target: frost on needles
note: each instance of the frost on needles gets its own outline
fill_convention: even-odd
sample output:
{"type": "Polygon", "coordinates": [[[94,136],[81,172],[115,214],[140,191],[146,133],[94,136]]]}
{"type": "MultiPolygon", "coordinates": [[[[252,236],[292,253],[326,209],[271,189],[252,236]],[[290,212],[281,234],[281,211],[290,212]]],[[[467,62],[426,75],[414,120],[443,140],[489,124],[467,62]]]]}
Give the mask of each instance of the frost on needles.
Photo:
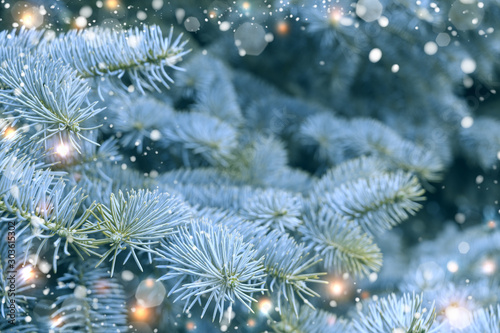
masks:
{"type": "MultiPolygon", "coordinates": [[[[225,323],[233,311],[243,319],[257,311],[263,299],[273,305],[265,312],[267,328],[275,332],[436,333],[443,329],[443,309],[431,297],[405,289],[419,283],[406,279],[399,294],[359,299],[357,309],[337,316],[327,308],[324,293],[332,277],[365,281],[384,276],[385,251],[384,236],[422,210],[426,192],[442,179],[448,163],[443,147],[437,147],[372,118],[342,115],[293,93],[301,87],[288,86],[284,92],[234,65],[234,60],[219,53],[223,43],[205,49],[193,42],[190,51],[182,34],[153,25],[123,30],[96,27],[55,34],[23,28],[0,32],[0,231],[6,235],[8,223],[16,223],[19,272],[26,266],[39,272],[41,263],[48,266],[46,282],[55,292],[40,294],[30,288],[25,276],[19,274],[16,310],[22,318],[33,317],[33,305],[44,299],[54,304],[48,322],[25,320],[16,329],[21,332],[125,332],[134,316],[127,308],[130,301],[124,277],[132,271],[135,277],[152,278],[169,291],[157,310],[160,318],[180,318],[183,312],[194,313],[209,324],[225,323]]],[[[349,50],[364,48],[366,38],[350,40],[354,29],[324,21],[324,13],[313,6],[297,6],[295,12],[311,13],[307,38],[327,49],[343,41],[352,42],[349,50]]],[[[482,168],[491,164],[491,146],[476,150],[482,137],[481,128],[492,132],[500,125],[483,118],[476,128],[457,133],[472,156],[479,155],[482,168]]],[[[498,332],[498,305],[474,309],[466,332],[498,332]]],[[[0,241],[0,277],[1,316],[6,317],[9,288],[6,284],[8,243],[0,241]]],[[[356,70],[345,67],[339,75],[347,80],[356,70]]],[[[9,329],[4,320],[0,322],[0,332],[9,329]]],[[[174,324],[167,322],[162,329],[176,329],[174,324]]],[[[353,65],[362,62],[354,52],[353,65]]]]}

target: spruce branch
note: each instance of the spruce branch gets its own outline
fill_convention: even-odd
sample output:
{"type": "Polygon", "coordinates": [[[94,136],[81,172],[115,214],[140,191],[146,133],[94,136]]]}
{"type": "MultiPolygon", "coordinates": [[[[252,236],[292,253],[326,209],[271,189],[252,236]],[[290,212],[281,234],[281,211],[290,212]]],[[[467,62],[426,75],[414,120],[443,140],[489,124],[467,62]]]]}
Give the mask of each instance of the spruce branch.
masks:
{"type": "Polygon", "coordinates": [[[473,313],[473,319],[470,327],[467,327],[465,331],[468,333],[481,333],[485,332],[492,333],[500,333],[500,304],[497,304],[496,309],[493,305],[486,309],[479,309],[473,313]]]}
{"type": "Polygon", "coordinates": [[[7,322],[12,319],[16,319],[16,322],[19,326],[20,318],[14,318],[8,316],[12,297],[15,301],[14,307],[18,316],[22,313],[27,313],[28,303],[36,298],[26,293],[31,289],[31,282],[24,273],[24,269],[30,269],[31,266],[26,266],[21,262],[15,260],[15,256],[9,255],[17,251],[21,252],[29,250],[24,247],[24,242],[25,238],[23,234],[19,235],[19,228],[16,224],[16,217],[5,217],[0,211],[0,230],[2,237],[0,243],[0,313],[1,317],[0,324],[0,329],[2,329],[2,324],[7,322]],[[11,290],[10,284],[15,283],[15,291],[11,290]],[[13,229],[8,227],[13,225],[17,226],[13,229]],[[11,279],[14,273],[15,278],[11,279]]]}
{"type": "Polygon", "coordinates": [[[360,157],[351,159],[343,162],[330,169],[319,179],[314,182],[313,188],[313,192],[318,195],[322,195],[326,192],[331,192],[342,185],[363,178],[371,178],[371,177],[389,169],[387,163],[383,160],[379,158],[370,156],[362,156],[360,157]]]}
{"type": "Polygon", "coordinates": [[[439,329],[434,323],[436,314],[433,303],[427,308],[423,306],[423,300],[421,295],[416,295],[404,294],[402,298],[398,298],[394,293],[389,296],[381,299],[377,302],[371,302],[367,304],[367,308],[363,312],[359,313],[359,318],[353,321],[353,329],[358,332],[365,332],[382,333],[393,332],[398,329],[406,333],[438,333],[439,329]]]}
{"type": "Polygon", "coordinates": [[[141,154],[147,140],[155,141],[159,140],[161,136],[160,131],[169,126],[173,119],[174,113],[173,108],[169,105],[153,98],[140,95],[134,95],[130,96],[126,96],[115,102],[108,108],[109,114],[107,121],[113,127],[113,131],[122,133],[119,139],[120,144],[124,147],[135,149],[141,154]],[[157,132],[156,135],[153,131],[157,132]]]}
{"type": "MultiPolygon", "coordinates": [[[[17,29],[12,29],[11,31],[5,30],[0,32],[0,49],[13,48],[20,48],[26,51],[31,50],[38,46],[43,35],[45,31],[43,30],[36,30],[35,28],[27,29],[24,25],[17,29]]],[[[7,59],[2,57],[6,53],[0,53],[0,63],[7,59]]]]}
{"type": "Polygon", "coordinates": [[[194,106],[194,110],[203,113],[211,115],[229,123],[237,125],[242,123],[243,119],[240,108],[237,102],[236,94],[232,85],[228,78],[225,81],[219,77],[218,79],[204,86],[199,92],[196,99],[196,103],[194,106]]]}
{"type": "Polygon", "coordinates": [[[252,222],[244,219],[234,211],[211,207],[204,207],[198,209],[196,213],[199,217],[207,218],[212,221],[214,225],[220,225],[226,228],[229,233],[236,233],[240,234],[245,242],[249,243],[253,243],[255,239],[259,239],[265,236],[269,232],[269,228],[256,225],[252,222]]]}
{"type": "Polygon", "coordinates": [[[364,233],[359,226],[353,224],[347,221],[341,216],[333,212],[324,206],[318,211],[311,209],[304,215],[304,225],[300,226],[298,231],[303,235],[301,240],[317,253],[319,257],[323,259],[322,263],[324,268],[330,272],[334,272],[338,274],[347,272],[356,276],[366,276],[372,271],[378,271],[382,265],[382,253],[371,237],[364,233]]]}
{"type": "Polygon", "coordinates": [[[206,114],[194,112],[188,113],[176,113],[172,121],[172,124],[164,130],[165,144],[168,145],[174,143],[180,144],[184,150],[183,155],[183,163],[188,168],[191,164],[187,151],[192,151],[195,155],[199,155],[208,162],[211,166],[227,166],[230,159],[233,155],[233,151],[237,145],[237,138],[238,134],[235,128],[215,117],[206,114]]]}
{"type": "Polygon", "coordinates": [[[264,256],[264,263],[265,271],[268,276],[266,287],[277,302],[277,307],[280,314],[284,310],[285,302],[290,306],[292,311],[298,316],[299,304],[298,298],[306,304],[313,307],[306,297],[319,297],[319,294],[309,287],[306,283],[328,283],[318,278],[327,273],[308,273],[308,270],[322,260],[316,256],[310,257],[304,244],[297,244],[293,238],[276,230],[274,230],[262,238],[256,238],[252,240],[257,250],[257,256],[264,256]]]}
{"type": "Polygon", "coordinates": [[[118,254],[130,247],[129,253],[124,261],[128,261],[131,255],[142,272],[142,266],[137,256],[136,251],[156,252],[151,246],[158,243],[164,237],[174,232],[174,228],[188,222],[190,215],[188,207],[176,197],[156,191],[142,190],[131,190],[124,193],[120,190],[117,195],[111,194],[109,206],[102,204],[97,204],[96,211],[92,213],[97,220],[97,224],[93,227],[105,236],[103,242],[109,244],[109,249],[103,254],[97,266],[107,259],[112,260],[111,276],[113,276],[118,254]]]}
{"type": "Polygon", "coordinates": [[[145,26],[141,29],[133,28],[126,31],[115,31],[100,27],[82,30],[72,30],[59,36],[53,40],[41,44],[40,51],[49,55],[53,59],[61,59],[77,71],[81,78],[93,78],[98,85],[101,76],[108,76],[119,81],[126,73],[133,84],[141,93],[145,93],[144,89],[160,91],[159,84],[169,87],[168,82],[174,82],[164,67],[179,69],[176,65],[189,50],[184,50],[187,41],[181,41],[182,33],[174,40],[173,35],[173,28],[171,28],[168,37],[164,37],[160,27],[154,26],[145,26]]]}
{"type": "Polygon", "coordinates": [[[293,314],[293,311],[284,311],[281,316],[281,320],[272,324],[272,328],[275,333],[344,333],[348,332],[349,324],[346,320],[339,318],[334,314],[323,310],[314,310],[307,306],[303,305],[300,308],[298,317],[293,314]]]}
{"type": "Polygon", "coordinates": [[[414,215],[421,207],[419,202],[425,200],[424,191],[420,185],[417,177],[400,171],[395,173],[381,173],[368,179],[363,178],[353,182],[342,185],[332,192],[325,195],[324,202],[334,211],[338,213],[349,221],[353,221],[362,227],[365,231],[373,233],[379,232],[385,229],[390,229],[405,220],[411,215],[414,215]]]}
{"type": "MultiPolygon", "coordinates": [[[[109,138],[103,142],[99,142],[99,146],[92,142],[98,142],[98,132],[94,130],[88,132],[89,141],[82,141],[79,152],[67,146],[67,152],[65,156],[62,156],[56,152],[59,142],[59,138],[52,137],[45,141],[45,143],[47,154],[45,159],[49,164],[52,170],[61,170],[69,171],[73,169],[86,169],[92,166],[121,160],[122,158],[118,150],[118,141],[114,138],[109,138]]],[[[62,134],[62,138],[64,142],[68,141],[68,135],[62,134]]]]}
{"type": "Polygon", "coordinates": [[[277,179],[275,178],[286,169],[288,157],[283,142],[271,136],[258,135],[255,139],[242,149],[233,153],[235,155],[228,167],[228,172],[234,175],[235,178],[240,179],[249,184],[265,187],[277,179]]]}
{"type": "Polygon", "coordinates": [[[6,60],[0,64],[0,83],[4,89],[0,90],[0,100],[8,109],[3,113],[11,119],[19,120],[33,124],[40,124],[44,127],[32,137],[42,136],[41,141],[58,134],[62,144],[62,135],[67,133],[72,146],[79,152],[80,145],[76,139],[90,140],[80,132],[92,129],[83,127],[83,122],[99,113],[103,109],[95,109],[95,103],[87,104],[90,88],[86,82],[77,76],[76,72],[60,61],[51,60],[43,56],[26,53],[20,48],[8,48],[0,51],[6,54],[6,60]]]}
{"type": "Polygon", "coordinates": [[[38,215],[30,215],[30,224],[32,235],[25,239],[30,249],[34,239],[42,239],[36,252],[37,259],[42,250],[51,238],[55,237],[57,239],[52,243],[55,247],[53,257],[53,267],[55,272],[57,272],[57,263],[59,256],[59,249],[63,245],[63,252],[68,256],[72,254],[67,250],[69,246],[75,251],[82,260],[84,259],[80,251],[88,255],[100,255],[94,250],[99,248],[100,242],[90,236],[97,232],[93,226],[86,224],[87,220],[91,215],[94,208],[94,204],[80,213],[80,209],[86,197],[81,191],[73,188],[69,192],[65,191],[66,184],[63,180],[59,180],[49,191],[48,195],[38,203],[36,210],[38,215]]]}
{"type": "Polygon", "coordinates": [[[227,229],[222,226],[213,226],[209,221],[200,221],[194,221],[188,226],[180,228],[179,233],[170,237],[162,244],[163,249],[158,251],[166,258],[159,258],[159,262],[166,261],[167,265],[160,265],[159,268],[165,268],[169,271],[159,279],[164,280],[175,278],[176,282],[169,294],[180,293],[173,302],[180,300],[185,301],[184,311],[188,310],[197,302],[201,303],[204,296],[208,297],[203,308],[202,318],[208,309],[212,301],[215,303],[213,321],[219,312],[219,321],[221,320],[228,300],[230,308],[237,300],[245,305],[252,312],[250,304],[256,300],[252,297],[252,293],[264,291],[263,286],[265,276],[261,257],[256,256],[256,252],[251,245],[244,242],[242,236],[237,233],[229,233],[227,229]]]}
{"type": "Polygon", "coordinates": [[[219,75],[226,76],[225,69],[221,61],[208,54],[203,54],[197,53],[189,56],[189,58],[185,63],[185,70],[174,72],[175,83],[174,90],[177,94],[185,98],[194,99],[199,91],[211,84],[219,75]]]}
{"type": "Polygon", "coordinates": [[[210,185],[220,185],[233,186],[242,185],[242,182],[232,178],[231,176],[217,168],[206,167],[204,168],[196,168],[192,169],[186,168],[181,168],[163,173],[158,177],[158,183],[174,187],[179,184],[183,184],[210,185]]]}
{"type": "Polygon", "coordinates": [[[327,112],[310,115],[302,124],[299,131],[299,139],[308,149],[313,151],[316,159],[320,162],[330,165],[341,162],[345,159],[345,152],[340,144],[342,138],[348,125],[347,121],[336,117],[332,114],[327,112]]]}
{"type": "Polygon", "coordinates": [[[95,268],[95,260],[76,263],[71,263],[66,273],[58,279],[58,288],[63,294],[57,297],[55,304],[58,308],[52,314],[52,325],[51,329],[57,332],[66,332],[73,331],[93,333],[118,332],[126,332],[128,328],[126,303],[127,299],[123,288],[115,278],[109,278],[108,269],[103,267],[95,268]]]}
{"type": "MultiPolygon", "coordinates": [[[[97,248],[92,239],[88,236],[96,231],[83,225],[91,213],[92,207],[81,212],[80,207],[85,197],[80,191],[73,188],[69,192],[65,190],[66,184],[61,178],[57,179],[55,174],[49,170],[37,170],[36,165],[23,158],[19,159],[14,155],[7,155],[0,165],[0,212],[16,218],[18,222],[27,222],[21,229],[21,233],[29,227],[32,233],[23,240],[27,245],[27,249],[31,248],[34,239],[43,239],[35,254],[39,254],[50,238],[56,237],[53,261],[54,270],[57,271],[57,261],[59,249],[64,240],[64,253],[69,255],[68,246],[81,256],[80,250],[87,254],[98,254],[91,250],[97,248]]],[[[25,251],[25,263],[29,252],[25,251]]]]}
{"type": "Polygon", "coordinates": [[[285,166],[277,171],[272,178],[270,177],[266,180],[265,187],[272,187],[288,191],[300,193],[308,193],[312,186],[312,178],[310,174],[300,169],[285,166]],[[293,179],[294,181],[290,183],[290,179],[293,179]]]}
{"type": "Polygon", "coordinates": [[[99,160],[93,162],[71,167],[69,171],[71,172],[68,176],[70,184],[82,189],[88,196],[84,206],[89,207],[94,201],[109,207],[111,194],[120,191],[147,189],[154,190],[157,185],[151,178],[147,178],[140,172],[131,168],[123,169],[121,166],[109,161],[107,162],[99,160]]]}
{"type": "Polygon", "coordinates": [[[302,222],[300,218],[302,207],[302,198],[289,192],[279,190],[270,189],[256,192],[249,200],[245,202],[240,212],[241,216],[246,219],[253,222],[257,225],[280,230],[281,232],[285,232],[285,230],[292,231],[298,227],[302,222]]]}
{"type": "Polygon", "coordinates": [[[350,121],[349,128],[346,139],[341,141],[345,148],[359,155],[371,154],[387,160],[395,169],[402,169],[406,171],[415,173],[424,180],[435,182],[441,180],[444,167],[444,163],[434,152],[429,150],[401,137],[400,135],[386,125],[373,119],[358,118],[350,121]]]}
{"type": "Polygon", "coordinates": [[[230,186],[208,185],[182,184],[177,184],[171,187],[172,190],[182,195],[185,200],[194,206],[223,208],[230,210],[238,210],[255,194],[256,190],[249,186],[230,186]]]}

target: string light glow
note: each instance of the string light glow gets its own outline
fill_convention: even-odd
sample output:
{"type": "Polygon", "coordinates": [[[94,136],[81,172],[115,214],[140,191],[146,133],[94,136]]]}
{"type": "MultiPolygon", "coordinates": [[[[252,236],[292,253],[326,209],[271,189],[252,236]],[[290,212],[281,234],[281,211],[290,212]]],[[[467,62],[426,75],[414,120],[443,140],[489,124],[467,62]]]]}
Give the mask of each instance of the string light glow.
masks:
{"type": "Polygon", "coordinates": [[[56,152],[59,156],[64,157],[66,157],[69,153],[69,149],[68,145],[61,143],[56,148],[56,152]]]}
{"type": "Polygon", "coordinates": [[[33,18],[31,14],[27,13],[28,14],[23,15],[22,19],[23,25],[29,28],[33,26],[33,18]]]}
{"type": "Polygon", "coordinates": [[[25,266],[21,271],[21,275],[23,279],[27,280],[31,279],[35,277],[35,272],[34,274],[33,270],[31,266],[25,266]]]}
{"type": "Polygon", "coordinates": [[[14,136],[16,131],[15,128],[12,127],[8,127],[5,131],[4,133],[4,137],[7,139],[12,139],[14,136]]]}
{"type": "Polygon", "coordinates": [[[155,282],[153,279],[150,278],[145,280],[145,285],[150,288],[152,288],[154,286],[155,282]]]}
{"type": "Polygon", "coordinates": [[[329,19],[330,23],[334,26],[337,26],[340,22],[343,16],[342,12],[338,9],[332,9],[329,15],[329,19]]]}
{"type": "Polygon", "coordinates": [[[107,0],[106,3],[106,7],[109,9],[114,9],[118,7],[119,3],[117,0],[107,0]]]}
{"type": "Polygon", "coordinates": [[[454,261],[449,261],[447,264],[447,270],[452,273],[456,273],[457,272],[459,268],[458,264],[454,261]]]}
{"type": "Polygon", "coordinates": [[[262,313],[267,315],[272,309],[272,303],[269,299],[265,298],[264,298],[259,301],[259,306],[258,304],[259,309],[262,313]]]}
{"type": "Polygon", "coordinates": [[[82,28],[86,27],[87,23],[87,19],[85,17],[81,16],[80,16],[75,19],[75,23],[76,27],[81,28],[82,28]]]}
{"type": "Polygon", "coordinates": [[[448,320],[450,325],[454,328],[461,329],[468,327],[471,323],[472,319],[472,315],[470,311],[464,307],[460,307],[456,305],[449,305],[445,310],[445,315],[448,320]]]}
{"type": "Polygon", "coordinates": [[[52,328],[58,327],[62,322],[62,318],[60,317],[56,317],[54,318],[50,321],[51,323],[52,328]]]}
{"type": "Polygon", "coordinates": [[[484,261],[481,266],[482,272],[487,275],[492,275],[496,270],[496,264],[493,260],[489,259],[488,259],[484,261]]]}
{"type": "Polygon", "coordinates": [[[242,8],[246,10],[250,9],[251,6],[249,2],[247,1],[246,1],[242,3],[242,8]]]}
{"type": "Polygon", "coordinates": [[[276,31],[277,29],[278,34],[282,35],[286,35],[289,33],[290,29],[289,25],[287,22],[281,21],[279,22],[278,22],[276,26],[276,31]]]}
{"type": "Polygon", "coordinates": [[[16,7],[18,13],[14,13],[14,15],[21,25],[27,28],[34,28],[38,27],[42,24],[44,19],[43,16],[46,12],[43,8],[34,7],[30,7],[23,5],[14,6],[16,7]]]}
{"type": "Polygon", "coordinates": [[[136,320],[143,321],[147,320],[150,316],[149,311],[147,308],[141,306],[138,306],[134,307],[130,310],[133,312],[133,316],[136,320]]]}
{"type": "Polygon", "coordinates": [[[338,281],[334,281],[336,282],[333,282],[330,288],[331,291],[334,296],[338,296],[343,294],[345,288],[344,287],[343,283],[338,281]]]}

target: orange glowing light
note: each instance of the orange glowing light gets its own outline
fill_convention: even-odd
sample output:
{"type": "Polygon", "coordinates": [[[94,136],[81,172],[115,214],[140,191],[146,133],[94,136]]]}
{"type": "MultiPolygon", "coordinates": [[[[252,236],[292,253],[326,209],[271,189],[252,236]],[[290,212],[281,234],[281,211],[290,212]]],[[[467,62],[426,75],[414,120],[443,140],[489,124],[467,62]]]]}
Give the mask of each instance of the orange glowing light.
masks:
{"type": "Polygon", "coordinates": [[[153,279],[147,279],[145,282],[145,283],[148,288],[152,288],[154,286],[155,282],[153,279]]]}
{"type": "Polygon", "coordinates": [[[109,9],[116,9],[114,8],[118,7],[119,2],[116,0],[107,0],[106,3],[106,7],[109,9]]]}
{"type": "Polygon", "coordinates": [[[28,27],[32,27],[33,25],[33,18],[31,14],[24,14],[22,17],[22,21],[24,26],[28,27]]]}
{"type": "Polygon", "coordinates": [[[289,24],[286,22],[282,21],[278,23],[276,27],[277,32],[281,35],[285,35],[289,33],[290,29],[289,24]]]}
{"type": "Polygon", "coordinates": [[[253,327],[257,324],[256,323],[254,319],[249,319],[247,323],[247,324],[249,327],[253,327]]]}
{"type": "Polygon", "coordinates": [[[487,225],[489,225],[487,226],[491,229],[494,229],[496,226],[496,222],[494,220],[490,220],[487,225]]]}
{"type": "Polygon", "coordinates": [[[192,321],[186,323],[186,329],[189,331],[194,330],[196,327],[194,323],[195,322],[190,322],[192,321]]]}
{"type": "Polygon", "coordinates": [[[149,315],[147,308],[140,306],[136,307],[131,309],[134,314],[134,318],[141,321],[148,319],[149,315]]]}
{"type": "Polygon", "coordinates": [[[212,18],[212,19],[217,17],[217,13],[216,12],[212,10],[212,11],[209,12],[209,17],[212,18]]]}
{"type": "Polygon", "coordinates": [[[15,134],[15,128],[9,127],[5,130],[4,134],[5,138],[10,139],[12,139],[15,134]]]}
{"type": "Polygon", "coordinates": [[[342,283],[340,282],[334,282],[331,287],[331,291],[333,294],[333,295],[337,296],[342,294],[344,290],[344,287],[342,283]]]}
{"type": "Polygon", "coordinates": [[[242,3],[242,8],[246,10],[250,9],[251,6],[249,2],[246,1],[242,3]]]}
{"type": "Polygon", "coordinates": [[[60,325],[62,322],[62,321],[61,317],[56,317],[51,320],[51,325],[52,327],[56,327],[60,325]]]}
{"type": "Polygon", "coordinates": [[[26,266],[28,267],[23,268],[21,272],[21,276],[26,280],[28,280],[34,278],[35,274],[33,271],[31,266],[26,266]]]}

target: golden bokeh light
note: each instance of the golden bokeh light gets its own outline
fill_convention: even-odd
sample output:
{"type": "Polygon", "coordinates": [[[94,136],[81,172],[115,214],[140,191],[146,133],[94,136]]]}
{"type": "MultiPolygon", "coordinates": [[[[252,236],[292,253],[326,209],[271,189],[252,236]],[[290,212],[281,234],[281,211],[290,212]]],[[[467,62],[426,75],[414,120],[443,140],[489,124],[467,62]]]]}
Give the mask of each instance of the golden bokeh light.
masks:
{"type": "Polygon", "coordinates": [[[12,139],[14,136],[16,132],[15,128],[11,127],[9,127],[5,130],[4,135],[4,137],[7,139],[12,139]]]}
{"type": "Polygon", "coordinates": [[[135,308],[132,308],[133,316],[136,320],[143,321],[145,321],[149,319],[150,318],[150,314],[148,309],[144,307],[140,306],[136,306],[135,308]]]}
{"type": "Polygon", "coordinates": [[[290,28],[288,23],[283,21],[281,21],[277,23],[276,27],[277,33],[281,35],[285,35],[289,33],[290,32],[290,28]]]}
{"type": "Polygon", "coordinates": [[[119,4],[118,0],[107,0],[105,4],[108,9],[116,9],[119,5],[119,4]]]}

